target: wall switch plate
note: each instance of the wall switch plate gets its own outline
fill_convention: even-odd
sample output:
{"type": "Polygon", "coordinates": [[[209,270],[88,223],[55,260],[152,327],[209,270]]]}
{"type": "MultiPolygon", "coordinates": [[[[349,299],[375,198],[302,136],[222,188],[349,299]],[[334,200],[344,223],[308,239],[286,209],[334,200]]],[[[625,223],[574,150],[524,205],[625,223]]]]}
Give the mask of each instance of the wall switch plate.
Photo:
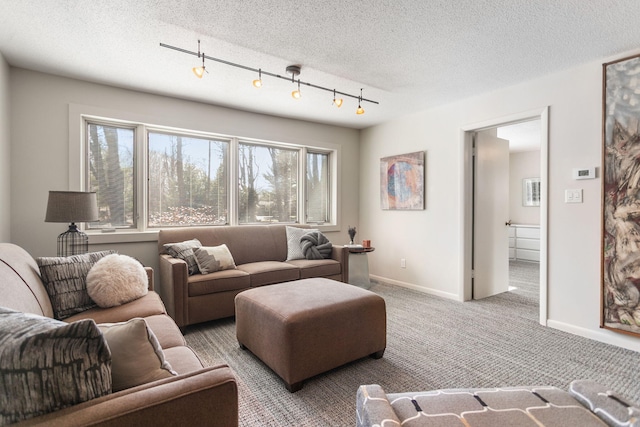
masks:
{"type": "Polygon", "coordinates": [[[581,189],[566,189],[565,192],[565,203],[582,203],[583,201],[583,190],[581,189]]]}
{"type": "Polygon", "coordinates": [[[406,268],[406,259],[402,259],[401,258],[400,263],[401,268],[406,268]]]}

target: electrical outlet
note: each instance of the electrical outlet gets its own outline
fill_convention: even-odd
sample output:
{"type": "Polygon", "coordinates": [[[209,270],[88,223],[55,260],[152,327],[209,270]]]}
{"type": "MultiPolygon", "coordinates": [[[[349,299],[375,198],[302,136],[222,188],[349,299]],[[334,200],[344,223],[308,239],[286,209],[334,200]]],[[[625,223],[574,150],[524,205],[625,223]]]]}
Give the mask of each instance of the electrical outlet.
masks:
{"type": "Polygon", "coordinates": [[[404,258],[400,260],[400,267],[402,268],[406,268],[406,258],[405,260],[404,258]]]}

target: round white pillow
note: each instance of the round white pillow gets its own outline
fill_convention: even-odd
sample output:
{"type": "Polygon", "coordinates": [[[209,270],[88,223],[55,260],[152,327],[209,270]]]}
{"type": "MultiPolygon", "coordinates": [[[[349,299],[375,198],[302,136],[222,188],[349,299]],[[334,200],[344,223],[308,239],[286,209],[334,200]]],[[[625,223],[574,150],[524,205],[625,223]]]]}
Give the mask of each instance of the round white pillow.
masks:
{"type": "Polygon", "coordinates": [[[133,258],[126,255],[112,254],[104,257],[97,262],[90,270],[86,278],[86,283],[87,291],[91,299],[100,307],[104,308],[117,306],[137,299],[147,294],[148,290],[148,277],[144,268],[140,262],[133,258]]]}

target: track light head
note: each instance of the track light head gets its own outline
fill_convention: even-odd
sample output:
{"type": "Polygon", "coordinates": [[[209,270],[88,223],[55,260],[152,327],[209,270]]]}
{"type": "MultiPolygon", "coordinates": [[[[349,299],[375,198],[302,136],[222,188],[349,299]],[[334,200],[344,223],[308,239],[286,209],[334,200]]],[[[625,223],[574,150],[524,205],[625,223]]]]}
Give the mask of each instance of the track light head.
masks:
{"type": "Polygon", "coordinates": [[[362,95],[362,91],[363,89],[361,87],[361,92],[359,97],[358,98],[358,107],[356,111],[357,116],[358,115],[361,115],[365,113],[365,110],[361,107],[362,95]]]}
{"type": "Polygon", "coordinates": [[[298,86],[296,90],[294,90],[291,94],[294,99],[299,99],[301,98],[300,85],[300,80],[298,80],[298,86]]]}
{"type": "Polygon", "coordinates": [[[262,87],[261,70],[260,68],[259,71],[259,75],[258,79],[253,80],[253,82],[252,83],[255,88],[260,88],[262,87]]]}
{"type": "Polygon", "coordinates": [[[336,98],[336,91],[334,88],[333,93],[333,105],[334,105],[338,108],[340,108],[341,107],[343,103],[343,99],[341,98],[336,98]]]}

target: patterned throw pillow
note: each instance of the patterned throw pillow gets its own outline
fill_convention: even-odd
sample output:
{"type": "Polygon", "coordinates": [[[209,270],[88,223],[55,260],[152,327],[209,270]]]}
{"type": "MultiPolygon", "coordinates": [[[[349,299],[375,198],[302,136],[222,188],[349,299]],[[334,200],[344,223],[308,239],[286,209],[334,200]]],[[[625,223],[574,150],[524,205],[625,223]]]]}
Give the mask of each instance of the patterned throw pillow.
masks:
{"type": "Polygon", "coordinates": [[[86,288],[86,277],[93,265],[102,258],[116,251],[108,251],[96,252],[66,257],[41,257],[36,259],[41,275],[42,280],[52,303],[55,318],[61,320],[94,307],[96,307],[96,303],[90,298],[86,288]]]}
{"type": "Polygon", "coordinates": [[[301,244],[301,238],[305,233],[312,232],[317,232],[317,229],[309,229],[294,227],[286,226],[287,246],[287,261],[292,260],[301,259],[305,259],[301,244]]]}
{"type": "Polygon", "coordinates": [[[189,276],[200,272],[197,263],[196,258],[193,250],[202,246],[198,239],[192,239],[184,242],[164,244],[165,253],[175,258],[183,259],[187,264],[189,276]]]}
{"type": "Polygon", "coordinates": [[[591,380],[574,380],[569,387],[569,393],[583,405],[596,415],[609,426],[614,427],[635,427],[640,426],[640,409],[628,403],[616,393],[597,383],[591,380]]]}
{"type": "Polygon", "coordinates": [[[0,426],[38,416],[111,393],[111,359],[110,352],[102,334],[93,320],[83,320],[69,324],[46,317],[23,313],[0,307],[0,426]]]}
{"type": "Polygon", "coordinates": [[[145,320],[141,318],[135,318],[126,322],[107,324],[99,324],[98,326],[104,335],[112,354],[112,379],[114,392],[168,377],[178,375],[172,369],[171,365],[165,360],[164,354],[155,335],[148,327],[145,320]]]}
{"type": "Polygon", "coordinates": [[[202,274],[206,274],[218,271],[232,269],[237,269],[233,258],[226,244],[214,247],[204,247],[198,248],[194,251],[199,269],[202,274]]]}

